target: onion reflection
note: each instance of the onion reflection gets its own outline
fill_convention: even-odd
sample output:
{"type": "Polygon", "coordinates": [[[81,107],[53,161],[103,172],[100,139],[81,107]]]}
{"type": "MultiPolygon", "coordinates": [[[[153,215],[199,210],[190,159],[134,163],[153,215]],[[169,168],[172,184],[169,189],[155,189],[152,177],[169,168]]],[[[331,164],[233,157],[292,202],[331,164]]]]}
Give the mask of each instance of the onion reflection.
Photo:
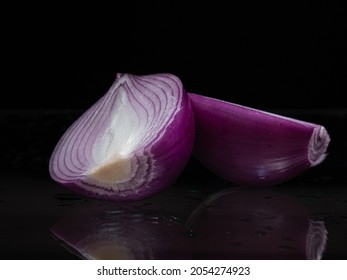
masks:
{"type": "Polygon", "coordinates": [[[326,246],[327,232],[323,222],[310,220],[305,208],[292,197],[275,194],[264,189],[244,188],[233,188],[216,193],[208,198],[192,213],[185,226],[185,231],[187,235],[192,237],[193,258],[198,259],[320,259],[326,246]]]}
{"type": "Polygon", "coordinates": [[[189,244],[190,240],[183,236],[181,225],[174,216],[166,215],[162,212],[146,209],[141,209],[131,206],[131,204],[124,203],[96,202],[88,202],[58,222],[52,229],[53,234],[66,245],[67,245],[72,252],[83,258],[90,259],[191,259],[191,253],[189,244]]]}

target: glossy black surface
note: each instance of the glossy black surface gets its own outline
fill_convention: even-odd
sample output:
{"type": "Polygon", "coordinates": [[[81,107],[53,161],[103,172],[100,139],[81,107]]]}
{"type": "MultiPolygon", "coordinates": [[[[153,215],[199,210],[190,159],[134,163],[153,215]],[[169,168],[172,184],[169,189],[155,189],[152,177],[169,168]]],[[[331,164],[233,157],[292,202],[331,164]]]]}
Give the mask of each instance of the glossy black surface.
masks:
{"type": "MultiPolygon", "coordinates": [[[[149,199],[132,203],[121,204],[91,200],[68,191],[51,180],[48,174],[47,164],[51,153],[59,138],[67,128],[82,112],[77,110],[1,110],[0,115],[1,136],[0,141],[1,156],[0,169],[0,259],[78,259],[82,256],[76,241],[94,234],[87,225],[95,222],[91,217],[97,217],[99,225],[104,225],[104,216],[99,212],[111,213],[106,220],[108,226],[113,233],[113,237],[119,235],[118,241],[108,241],[118,248],[114,242],[121,242],[123,252],[133,246],[137,250],[144,244],[152,244],[149,248],[158,250],[149,254],[142,254],[137,258],[146,258],[151,256],[157,258],[200,258],[193,252],[195,248],[191,244],[202,238],[202,233],[190,231],[183,227],[187,220],[204,200],[220,191],[234,190],[246,196],[249,189],[234,185],[215,176],[192,159],[176,183],[161,193],[149,199]],[[63,234],[68,241],[74,239],[75,249],[62,241],[63,234]],[[134,222],[125,225],[121,217],[125,212],[127,220],[134,222]],[[141,238],[130,232],[142,230],[144,233],[141,238]],[[60,226],[60,236],[55,235],[52,229],[60,226]],[[172,242],[175,253],[166,244],[172,242]],[[122,224],[127,230],[124,234],[122,224]],[[161,225],[170,225],[162,229],[161,225]],[[69,225],[64,229],[65,222],[69,225]]],[[[288,235],[300,228],[292,219],[301,208],[308,219],[323,222],[328,233],[326,248],[322,259],[347,259],[347,142],[344,135],[347,125],[347,110],[300,110],[272,111],[278,113],[322,124],[326,127],[332,138],[327,159],[320,165],[307,171],[293,180],[281,185],[255,190],[261,199],[280,196],[291,201],[282,212],[289,216],[288,235]]],[[[243,258],[264,258],[261,251],[265,249],[258,245],[270,234],[273,227],[265,223],[257,226],[254,233],[250,233],[254,248],[260,254],[244,255],[243,258]]],[[[227,240],[227,244],[230,248],[230,255],[222,255],[234,259],[233,248],[241,245],[235,236],[235,240],[227,240]]],[[[217,229],[209,228],[211,236],[225,236],[222,230],[231,231],[214,225],[217,229]]],[[[271,258],[286,258],[282,251],[277,254],[275,245],[271,258]]],[[[254,207],[249,201],[243,206],[245,213],[254,207]]],[[[105,241],[107,236],[97,236],[98,242],[105,241]]],[[[99,247],[89,245],[89,254],[99,247]]],[[[280,240],[288,241],[290,236],[280,236],[280,240]]],[[[250,219],[250,228],[259,221],[250,219]]],[[[204,250],[204,244],[199,244],[200,255],[204,250]]],[[[285,249],[292,249],[288,244],[280,245],[285,249]]],[[[229,223],[228,219],[221,219],[220,223],[229,223]]],[[[234,210],[231,206],[225,218],[234,210]]],[[[237,212],[244,213],[239,205],[237,212]]],[[[126,253],[119,257],[131,256],[126,253]]],[[[93,238],[87,239],[93,243],[93,238]]]]}

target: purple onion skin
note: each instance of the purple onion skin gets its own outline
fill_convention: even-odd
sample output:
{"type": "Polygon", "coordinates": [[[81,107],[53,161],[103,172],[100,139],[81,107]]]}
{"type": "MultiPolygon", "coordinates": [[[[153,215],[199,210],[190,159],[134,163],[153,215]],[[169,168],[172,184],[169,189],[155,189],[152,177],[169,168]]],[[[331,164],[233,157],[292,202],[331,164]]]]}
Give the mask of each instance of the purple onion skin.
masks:
{"type": "Polygon", "coordinates": [[[157,143],[151,148],[151,152],[155,155],[158,161],[160,160],[160,167],[159,165],[157,171],[161,175],[152,180],[148,189],[149,194],[146,194],[143,198],[153,195],[174,182],[176,178],[180,175],[187,164],[191,156],[195,139],[195,124],[194,115],[191,106],[190,100],[186,93],[183,98],[183,103],[181,111],[176,115],[174,121],[167,131],[162,141],[157,143]]]}
{"type": "Polygon", "coordinates": [[[323,222],[310,220],[306,208],[293,197],[281,195],[266,190],[249,187],[242,187],[223,190],[211,196],[201,203],[192,214],[185,226],[185,232],[192,237],[193,259],[280,259],[284,260],[295,259],[321,259],[326,246],[327,238],[327,232],[323,222]]]}
{"type": "Polygon", "coordinates": [[[323,126],[277,115],[191,93],[189,93],[195,117],[196,127],[196,140],[193,153],[198,160],[210,170],[219,176],[234,183],[251,186],[267,186],[279,184],[287,181],[300,174],[307,169],[320,163],[325,159],[330,137],[323,126]]]}
{"type": "MultiPolygon", "coordinates": [[[[117,78],[109,91],[77,120],[66,132],[62,137],[52,153],[49,170],[52,178],[57,182],[75,192],[88,197],[106,200],[121,201],[127,201],[140,200],[149,197],[170,185],[180,174],[187,163],[191,155],[194,143],[195,131],[194,116],[192,110],[190,100],[187,95],[180,80],[172,74],[159,74],[143,76],[125,75],[118,74],[117,78]],[[84,127],[91,126],[91,134],[84,137],[90,138],[99,133],[99,129],[107,129],[109,121],[107,119],[100,124],[94,124],[89,121],[97,110],[96,116],[101,120],[106,112],[102,109],[114,103],[117,98],[117,89],[121,86],[116,84],[119,79],[125,78],[129,87],[138,88],[149,83],[154,83],[159,80],[160,93],[164,95],[163,90],[169,90],[167,94],[180,100],[180,108],[176,108],[174,114],[171,118],[172,121],[164,128],[164,134],[160,139],[148,144],[141,152],[135,150],[131,154],[131,159],[140,164],[135,168],[144,169],[140,175],[137,174],[129,179],[129,188],[125,189],[110,189],[106,188],[97,182],[92,184],[86,178],[84,172],[88,171],[88,153],[91,153],[90,148],[86,148],[82,153],[77,143],[73,148],[69,143],[72,134],[79,129],[80,124],[85,121],[84,127]],[[77,158],[81,161],[82,171],[69,171],[69,166],[65,167],[65,162],[73,162],[77,158]],[[173,85],[173,88],[166,89],[167,84],[173,85]],[[141,179],[141,183],[134,182],[141,179]]],[[[161,110],[161,105],[158,105],[156,110],[161,110]]],[[[147,110],[146,105],[142,104],[145,110],[147,110]]],[[[92,143],[87,147],[92,147],[92,143]]],[[[136,97],[135,93],[131,93],[136,97]]]]}
{"type": "Polygon", "coordinates": [[[101,259],[105,260],[120,259],[128,260],[131,259],[143,260],[150,259],[192,259],[191,251],[190,240],[182,234],[182,224],[176,220],[171,218],[170,214],[161,212],[157,210],[146,210],[136,207],[129,202],[124,203],[120,202],[116,204],[110,201],[91,201],[80,205],[60,220],[52,227],[51,231],[56,238],[63,242],[63,245],[74,254],[83,259],[101,259]]]}

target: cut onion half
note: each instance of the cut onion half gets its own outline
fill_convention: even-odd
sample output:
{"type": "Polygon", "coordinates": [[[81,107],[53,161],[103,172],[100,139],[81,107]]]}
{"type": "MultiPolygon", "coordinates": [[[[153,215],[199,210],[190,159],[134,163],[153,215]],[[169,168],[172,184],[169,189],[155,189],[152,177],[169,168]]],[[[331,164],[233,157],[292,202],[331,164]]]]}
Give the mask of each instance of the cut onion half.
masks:
{"type": "Polygon", "coordinates": [[[190,158],[195,136],[194,118],[189,99],[179,78],[170,74],[157,74],[142,76],[138,76],[127,74],[118,74],[115,81],[107,93],[100,99],[77,120],[72,125],[62,137],[53,151],[50,161],[49,169],[51,176],[54,180],[76,192],[90,197],[109,200],[136,200],[151,196],[174,181],[180,173],[190,158]]]}

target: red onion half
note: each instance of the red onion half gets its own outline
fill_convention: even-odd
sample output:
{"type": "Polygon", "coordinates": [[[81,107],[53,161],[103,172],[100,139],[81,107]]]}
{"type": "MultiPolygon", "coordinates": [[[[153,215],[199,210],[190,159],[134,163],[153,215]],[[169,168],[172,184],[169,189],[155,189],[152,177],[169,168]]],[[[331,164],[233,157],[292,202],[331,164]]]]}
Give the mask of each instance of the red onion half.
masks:
{"type": "Polygon", "coordinates": [[[194,153],[198,160],[213,172],[223,178],[232,182],[252,186],[265,185],[273,185],[282,183],[300,174],[305,170],[322,162],[326,156],[326,151],[330,141],[330,137],[323,126],[286,117],[223,101],[195,94],[189,94],[195,116],[196,128],[196,140],[194,153]]]}
{"type": "Polygon", "coordinates": [[[180,173],[188,161],[191,154],[195,133],[194,118],[189,99],[180,80],[176,76],[169,74],[160,74],[141,76],[126,74],[118,74],[114,83],[107,93],[79,118],[66,132],[62,137],[55,148],[51,157],[49,169],[52,179],[74,191],[90,197],[111,200],[133,200],[142,199],[151,195],[173,182],[180,173]]]}

